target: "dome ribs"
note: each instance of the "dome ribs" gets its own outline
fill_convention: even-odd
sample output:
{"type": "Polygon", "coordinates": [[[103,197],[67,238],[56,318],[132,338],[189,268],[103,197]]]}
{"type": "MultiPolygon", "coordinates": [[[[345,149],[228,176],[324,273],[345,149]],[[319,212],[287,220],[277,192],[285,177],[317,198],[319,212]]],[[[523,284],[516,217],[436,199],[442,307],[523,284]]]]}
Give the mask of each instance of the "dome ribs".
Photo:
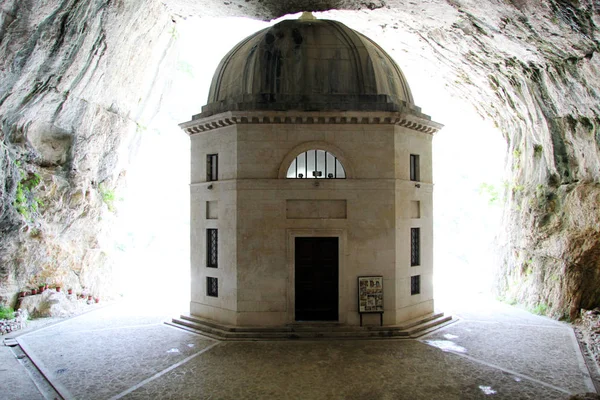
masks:
{"type": "Polygon", "coordinates": [[[264,29],[246,38],[224,57],[214,75],[207,103],[193,119],[200,119],[225,112],[246,111],[281,111],[292,110],[305,112],[322,111],[358,111],[401,112],[412,109],[418,116],[421,110],[414,105],[409,86],[400,68],[384,50],[365,36],[337,21],[327,20],[285,20],[269,28],[264,29]]]}

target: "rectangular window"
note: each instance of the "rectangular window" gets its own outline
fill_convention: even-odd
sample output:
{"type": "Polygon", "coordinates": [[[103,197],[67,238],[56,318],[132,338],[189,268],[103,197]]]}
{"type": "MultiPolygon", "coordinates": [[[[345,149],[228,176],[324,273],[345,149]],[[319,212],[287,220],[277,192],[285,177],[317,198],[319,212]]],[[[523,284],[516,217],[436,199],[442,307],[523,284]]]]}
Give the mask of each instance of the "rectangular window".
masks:
{"type": "Polygon", "coordinates": [[[207,282],[206,280],[207,288],[207,296],[214,297],[218,297],[218,278],[211,277],[207,277],[207,282]]]}
{"type": "Polygon", "coordinates": [[[411,228],[411,266],[420,266],[420,228],[411,228]]]}
{"type": "Polygon", "coordinates": [[[412,276],[411,279],[411,295],[421,294],[420,293],[420,275],[416,275],[418,276],[412,276]]]}
{"type": "Polygon", "coordinates": [[[207,164],[206,168],[207,176],[207,181],[217,181],[218,179],[218,154],[210,154],[208,155],[207,156],[207,164]]]}
{"type": "Polygon", "coordinates": [[[207,243],[206,250],[207,248],[207,267],[214,268],[218,267],[218,229],[207,229],[207,233],[206,237],[207,243]]]}
{"type": "Polygon", "coordinates": [[[419,155],[411,154],[410,157],[410,180],[413,181],[420,181],[420,157],[419,155]]]}

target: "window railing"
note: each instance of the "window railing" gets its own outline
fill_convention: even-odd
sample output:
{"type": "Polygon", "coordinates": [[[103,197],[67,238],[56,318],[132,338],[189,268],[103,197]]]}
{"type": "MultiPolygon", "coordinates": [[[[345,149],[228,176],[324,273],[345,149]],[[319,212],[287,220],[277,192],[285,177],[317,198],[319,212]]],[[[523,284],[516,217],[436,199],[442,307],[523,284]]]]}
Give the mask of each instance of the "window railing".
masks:
{"type": "Polygon", "coordinates": [[[346,174],[343,166],[336,156],[329,152],[324,150],[315,149],[309,150],[297,156],[291,163],[286,175],[287,178],[308,179],[346,179],[346,174]]]}

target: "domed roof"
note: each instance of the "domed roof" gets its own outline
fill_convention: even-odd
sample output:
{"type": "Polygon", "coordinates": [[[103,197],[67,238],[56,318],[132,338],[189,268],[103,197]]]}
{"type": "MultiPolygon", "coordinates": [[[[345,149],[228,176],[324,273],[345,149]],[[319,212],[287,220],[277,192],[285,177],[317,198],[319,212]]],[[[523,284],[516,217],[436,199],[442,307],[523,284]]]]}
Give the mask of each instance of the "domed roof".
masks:
{"type": "Polygon", "coordinates": [[[234,47],[222,60],[213,77],[207,104],[194,119],[201,118],[227,111],[287,110],[312,111],[399,111],[407,107],[415,109],[411,92],[402,71],[387,53],[372,40],[336,21],[301,18],[297,20],[285,20],[250,36],[234,47]]]}

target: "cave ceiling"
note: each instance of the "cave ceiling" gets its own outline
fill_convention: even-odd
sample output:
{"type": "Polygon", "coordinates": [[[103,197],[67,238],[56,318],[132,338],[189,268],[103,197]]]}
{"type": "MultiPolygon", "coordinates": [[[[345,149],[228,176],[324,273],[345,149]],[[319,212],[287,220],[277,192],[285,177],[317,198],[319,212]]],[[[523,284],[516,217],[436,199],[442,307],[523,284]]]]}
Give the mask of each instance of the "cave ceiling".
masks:
{"type": "MultiPolygon", "coordinates": [[[[165,5],[175,13],[182,16],[198,15],[220,17],[245,17],[268,20],[280,17],[286,14],[308,11],[347,10],[372,9],[387,7],[387,5],[392,6],[391,2],[385,2],[381,0],[367,1],[337,0],[297,0],[293,1],[281,0],[178,0],[165,2],[165,5]]],[[[399,7],[402,5],[394,1],[393,7],[399,7]]]]}

